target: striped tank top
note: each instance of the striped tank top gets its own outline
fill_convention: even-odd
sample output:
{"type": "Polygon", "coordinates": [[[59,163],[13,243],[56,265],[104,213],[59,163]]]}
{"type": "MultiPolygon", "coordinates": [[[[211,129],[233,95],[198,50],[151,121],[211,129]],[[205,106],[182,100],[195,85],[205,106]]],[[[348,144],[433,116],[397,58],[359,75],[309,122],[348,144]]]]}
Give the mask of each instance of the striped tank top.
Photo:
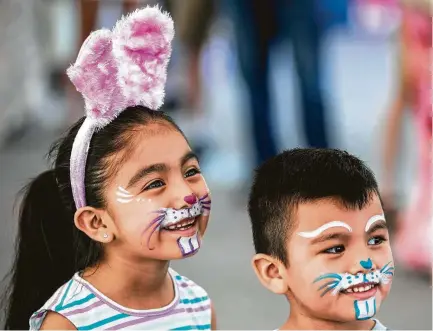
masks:
{"type": "Polygon", "coordinates": [[[211,330],[211,302],[205,290],[187,278],[179,274],[170,268],[169,273],[173,280],[175,292],[175,298],[171,303],[162,308],[146,310],[135,310],[121,306],[101,293],[88,282],[80,277],[78,273],[74,275],[72,279],[57,290],[44,306],[32,315],[30,319],[30,330],[39,330],[48,311],[53,311],[65,317],[79,330],[91,330],[95,329],[114,330],[126,329],[155,330],[211,330]]]}

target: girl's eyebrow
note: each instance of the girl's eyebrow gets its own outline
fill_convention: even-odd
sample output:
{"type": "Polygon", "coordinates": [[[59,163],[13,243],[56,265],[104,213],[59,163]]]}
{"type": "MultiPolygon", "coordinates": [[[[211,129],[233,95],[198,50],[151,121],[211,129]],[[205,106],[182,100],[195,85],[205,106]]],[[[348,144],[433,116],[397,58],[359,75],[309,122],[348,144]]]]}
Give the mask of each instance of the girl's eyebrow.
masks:
{"type": "MultiPolygon", "coordinates": [[[[156,163],[158,164],[154,164],[147,166],[146,166],[138,170],[135,174],[129,181],[127,187],[127,189],[135,185],[138,181],[152,173],[159,172],[157,173],[165,172],[169,171],[170,167],[166,164],[162,163],[156,163]]],[[[184,154],[180,160],[180,162],[181,166],[182,166],[190,160],[195,158],[198,162],[198,157],[194,152],[190,151],[189,151],[184,154]]]]}
{"type": "Polygon", "coordinates": [[[194,159],[196,159],[198,163],[199,162],[199,158],[198,157],[194,152],[190,151],[186,152],[188,153],[183,154],[185,155],[181,158],[181,163],[180,161],[181,166],[185,165],[189,160],[194,159]]]}
{"type": "Polygon", "coordinates": [[[148,166],[146,166],[138,170],[128,183],[127,188],[127,189],[133,186],[144,177],[152,173],[157,172],[166,172],[170,169],[169,168],[166,164],[160,163],[159,164],[155,164],[148,166]]]}

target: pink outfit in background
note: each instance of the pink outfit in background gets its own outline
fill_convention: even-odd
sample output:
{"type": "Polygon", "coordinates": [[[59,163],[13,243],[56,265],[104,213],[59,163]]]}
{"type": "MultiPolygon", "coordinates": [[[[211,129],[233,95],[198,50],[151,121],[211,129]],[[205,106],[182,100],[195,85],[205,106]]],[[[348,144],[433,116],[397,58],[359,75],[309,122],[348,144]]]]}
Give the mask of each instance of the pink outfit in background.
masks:
{"type": "Polygon", "coordinates": [[[421,271],[431,271],[431,263],[433,254],[432,221],[433,214],[432,209],[432,160],[431,156],[432,148],[432,106],[431,102],[432,78],[430,69],[431,61],[432,37],[432,28],[431,17],[424,13],[409,9],[403,9],[403,22],[405,30],[405,47],[407,51],[407,62],[412,88],[414,92],[414,97],[412,110],[414,114],[414,122],[416,135],[418,159],[417,178],[414,185],[409,208],[403,213],[398,230],[396,234],[395,257],[409,268],[421,271]]]}
{"type": "Polygon", "coordinates": [[[418,156],[416,177],[413,182],[409,196],[410,200],[408,206],[400,215],[397,226],[397,230],[394,242],[394,254],[397,260],[406,267],[413,270],[425,272],[431,272],[433,252],[432,220],[433,222],[432,179],[432,105],[431,101],[432,85],[431,59],[432,39],[432,21],[430,15],[417,9],[401,6],[397,0],[359,0],[359,6],[378,6],[389,12],[399,12],[403,29],[403,40],[405,52],[405,64],[407,68],[413,97],[411,107],[413,114],[418,156]]]}

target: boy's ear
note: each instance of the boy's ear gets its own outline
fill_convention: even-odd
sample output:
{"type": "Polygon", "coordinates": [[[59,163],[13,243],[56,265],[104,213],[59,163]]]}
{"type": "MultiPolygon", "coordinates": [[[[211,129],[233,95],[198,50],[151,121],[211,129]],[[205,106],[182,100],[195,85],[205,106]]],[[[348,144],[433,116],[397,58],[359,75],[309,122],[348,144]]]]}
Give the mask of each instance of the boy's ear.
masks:
{"type": "Polygon", "coordinates": [[[283,275],[287,273],[286,266],[282,262],[277,259],[265,254],[255,254],[252,260],[252,266],[257,276],[264,287],[273,292],[277,294],[284,294],[288,292],[289,287],[283,275]]]}

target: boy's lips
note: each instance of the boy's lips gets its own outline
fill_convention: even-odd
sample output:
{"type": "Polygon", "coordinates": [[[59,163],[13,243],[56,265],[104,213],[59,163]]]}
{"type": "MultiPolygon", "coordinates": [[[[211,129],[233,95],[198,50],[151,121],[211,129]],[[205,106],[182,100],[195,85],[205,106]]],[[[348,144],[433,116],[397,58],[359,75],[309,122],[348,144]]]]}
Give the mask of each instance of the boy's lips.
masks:
{"type": "Polygon", "coordinates": [[[375,295],[378,289],[379,284],[377,283],[369,282],[371,283],[363,283],[353,286],[350,287],[340,292],[341,294],[348,295],[358,300],[365,300],[375,295]]]}

